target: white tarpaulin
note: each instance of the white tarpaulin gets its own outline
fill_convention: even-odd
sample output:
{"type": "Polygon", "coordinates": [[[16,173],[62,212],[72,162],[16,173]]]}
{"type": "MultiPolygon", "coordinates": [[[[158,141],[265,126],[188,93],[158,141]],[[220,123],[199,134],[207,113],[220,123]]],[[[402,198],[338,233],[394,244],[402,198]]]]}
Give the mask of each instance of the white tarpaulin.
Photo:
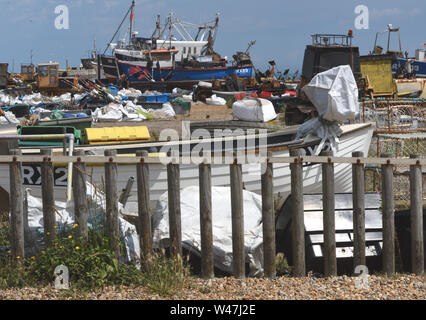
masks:
{"type": "MultiPolygon", "coordinates": [[[[87,182],[86,184],[87,188],[88,212],[88,226],[98,231],[99,227],[97,224],[101,224],[105,217],[106,205],[105,195],[97,189],[87,182]]],[[[42,199],[33,196],[28,191],[28,223],[32,238],[39,250],[42,245],[43,233],[43,210],[42,199]]],[[[121,213],[127,214],[126,209],[118,202],[120,237],[122,237],[126,247],[126,260],[131,261],[139,257],[139,238],[136,232],[135,226],[126,221],[121,215],[121,213]]],[[[55,208],[57,212],[56,217],[56,221],[59,229],[62,229],[64,225],[70,225],[75,223],[74,214],[74,201],[65,202],[55,201],[55,208]]],[[[35,248],[29,248],[30,251],[35,248]]]]}
{"type": "Polygon", "coordinates": [[[233,116],[238,119],[244,121],[249,121],[258,122],[260,121],[265,122],[269,122],[277,117],[273,104],[269,101],[265,99],[259,98],[244,98],[243,100],[239,100],[233,103],[232,108],[233,116]]]}
{"type": "Polygon", "coordinates": [[[215,94],[210,97],[211,98],[206,98],[206,104],[211,105],[224,105],[226,104],[226,100],[220,97],[217,97],[215,94]]]}
{"type": "MultiPolygon", "coordinates": [[[[231,197],[229,187],[212,187],[212,213],[214,257],[214,263],[217,268],[228,273],[232,273],[232,242],[231,197]]],[[[243,189],[244,223],[244,234],[246,257],[246,261],[250,266],[249,276],[257,276],[263,274],[263,244],[262,221],[262,205],[261,196],[243,189]]],[[[189,251],[200,256],[201,252],[200,218],[199,199],[199,187],[194,186],[181,189],[181,216],[182,246],[189,251]]],[[[169,243],[168,195],[167,191],[160,198],[152,218],[154,227],[153,232],[153,241],[155,247],[167,247],[169,243]]]]}
{"type": "Polygon", "coordinates": [[[359,113],[358,92],[358,88],[350,66],[343,65],[318,74],[313,78],[309,84],[303,87],[303,91],[308,97],[318,111],[320,117],[326,120],[342,122],[349,120],[354,120],[356,115],[359,113]]]}

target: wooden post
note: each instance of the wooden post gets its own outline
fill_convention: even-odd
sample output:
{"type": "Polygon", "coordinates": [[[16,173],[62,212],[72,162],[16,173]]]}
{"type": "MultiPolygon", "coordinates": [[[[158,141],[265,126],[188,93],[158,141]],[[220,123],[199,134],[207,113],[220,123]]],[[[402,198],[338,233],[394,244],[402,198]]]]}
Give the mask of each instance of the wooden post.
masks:
{"type": "Polygon", "coordinates": [[[113,162],[113,157],[117,154],[116,150],[105,150],[105,156],[111,157],[108,163],[105,163],[105,184],[106,206],[106,230],[110,240],[111,249],[114,251],[116,259],[119,259],[120,254],[119,241],[119,231],[118,208],[117,178],[117,164],[113,162]]]}
{"type": "MultiPolygon", "coordinates": [[[[10,201],[9,199],[11,213],[10,217],[11,221],[11,252],[13,257],[23,259],[25,254],[24,245],[24,228],[23,205],[22,175],[21,163],[22,162],[14,161],[9,165],[10,181],[10,201]]],[[[23,153],[19,150],[12,150],[11,153],[13,155],[20,155],[23,153]]]]}
{"type": "Polygon", "coordinates": [[[182,256],[182,250],[181,219],[180,192],[180,169],[179,164],[176,164],[172,162],[167,165],[168,183],[168,196],[169,218],[169,225],[170,241],[171,253],[173,257],[182,256]]]}
{"type": "MultiPolygon", "coordinates": [[[[29,245],[33,246],[34,245],[31,240],[31,232],[29,227],[28,214],[28,189],[23,188],[23,213],[24,233],[24,242],[28,248],[29,245]]],[[[28,250],[29,249],[25,250],[26,258],[27,258],[29,254],[28,250]]]]}
{"type": "MultiPolygon", "coordinates": [[[[410,219],[411,241],[411,257],[412,273],[419,275],[424,275],[424,254],[423,222],[422,194],[422,169],[420,165],[414,165],[410,167],[410,200],[411,204],[410,209],[410,219]]],[[[410,155],[410,158],[414,159],[418,159],[419,155],[410,155]]]]}
{"type": "MultiPolygon", "coordinates": [[[[78,237],[80,237],[84,240],[87,240],[88,236],[88,205],[87,200],[86,177],[86,164],[78,159],[73,165],[73,176],[72,180],[73,184],[72,186],[74,201],[74,205],[75,221],[78,226],[77,231],[78,237]]],[[[85,152],[82,150],[74,150],[74,156],[84,156],[85,152]]]]}
{"type": "MultiPolygon", "coordinates": [[[[381,166],[382,176],[382,205],[383,213],[382,211],[383,225],[383,240],[382,263],[383,271],[388,274],[392,274],[395,273],[395,239],[394,216],[394,205],[393,182],[393,165],[388,162],[388,163],[381,166]]],[[[391,158],[393,154],[385,154],[387,153],[381,155],[382,158],[391,158]]]]}
{"type": "Polygon", "coordinates": [[[151,254],[152,244],[151,217],[149,204],[150,200],[149,187],[150,189],[149,178],[149,165],[145,163],[144,158],[148,156],[148,151],[136,151],[136,156],[141,158],[140,164],[137,164],[137,184],[138,206],[139,227],[140,237],[139,235],[140,243],[140,255],[141,259],[148,257],[151,254]]]}
{"type": "Polygon", "coordinates": [[[135,180],[134,177],[130,177],[128,180],[128,181],[125,188],[121,193],[119,198],[119,202],[125,207],[127,203],[127,201],[130,196],[131,191],[135,180]]]}
{"type": "Polygon", "coordinates": [[[43,213],[44,235],[46,243],[46,246],[50,246],[54,239],[56,234],[55,229],[56,224],[54,196],[54,176],[53,165],[51,161],[52,151],[51,149],[41,149],[40,154],[45,156],[41,165],[41,179],[42,195],[43,213]]]}
{"type": "Polygon", "coordinates": [[[236,279],[245,279],[245,258],[244,235],[243,194],[242,167],[237,161],[237,154],[234,152],[234,163],[230,165],[230,177],[231,199],[232,221],[232,236],[233,258],[233,274],[236,279]]]}
{"type": "Polygon", "coordinates": [[[200,214],[200,223],[201,245],[201,276],[206,279],[214,277],[214,269],[213,246],[212,208],[211,181],[211,165],[202,163],[199,166],[200,214]]]}
{"type": "MultiPolygon", "coordinates": [[[[352,194],[353,198],[353,213],[354,255],[354,270],[359,265],[366,265],[365,234],[365,182],[364,165],[360,163],[352,164],[352,186],[353,190],[352,194]]],[[[364,158],[363,152],[353,152],[352,157],[364,158]]]]}
{"type": "Polygon", "coordinates": [[[303,177],[302,162],[300,158],[303,152],[299,149],[295,149],[290,151],[290,156],[295,157],[299,157],[294,163],[290,163],[291,175],[291,186],[292,208],[293,212],[292,217],[292,247],[293,269],[293,275],[297,277],[301,277],[305,276],[306,269],[305,258],[305,240],[304,217],[303,192],[303,177]]]}
{"type": "Polygon", "coordinates": [[[269,162],[269,158],[273,155],[268,151],[268,157],[264,171],[261,176],[262,190],[262,210],[263,232],[264,265],[264,274],[266,278],[273,279],[276,277],[276,268],[275,261],[276,257],[275,236],[275,214],[274,210],[273,187],[273,168],[272,163],[269,162]]]}
{"type": "MultiPolygon", "coordinates": [[[[328,277],[337,275],[336,246],[335,229],[335,205],[334,182],[334,164],[329,159],[328,163],[322,163],[322,180],[323,202],[323,219],[324,241],[324,274],[328,277]]],[[[324,151],[319,155],[329,157],[333,157],[333,151],[324,151]]]]}

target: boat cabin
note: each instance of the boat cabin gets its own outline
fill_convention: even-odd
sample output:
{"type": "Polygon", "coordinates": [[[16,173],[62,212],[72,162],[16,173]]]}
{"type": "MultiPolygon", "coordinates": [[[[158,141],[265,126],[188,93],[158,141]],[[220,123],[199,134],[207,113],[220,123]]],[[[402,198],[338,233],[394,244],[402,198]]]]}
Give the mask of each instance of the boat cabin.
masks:
{"type": "Polygon", "coordinates": [[[156,39],[156,48],[158,49],[169,48],[173,48],[177,50],[175,57],[176,61],[180,61],[186,58],[190,58],[192,56],[197,56],[202,55],[202,51],[209,41],[180,41],[168,40],[156,39]]]}
{"type": "Polygon", "coordinates": [[[347,35],[331,34],[318,34],[312,35],[312,45],[307,45],[304,56],[302,75],[303,80],[307,83],[317,74],[342,65],[350,65],[355,78],[361,76],[359,56],[359,48],[352,45],[352,35],[351,31],[347,35]]]}
{"type": "Polygon", "coordinates": [[[20,72],[23,81],[25,82],[30,81],[34,81],[35,77],[35,69],[33,64],[26,65],[22,64],[24,65],[21,65],[21,74],[20,72]]]}
{"type": "Polygon", "coordinates": [[[59,63],[54,62],[51,62],[47,63],[43,63],[38,65],[37,70],[38,75],[37,80],[37,84],[39,89],[45,89],[54,88],[58,87],[59,69],[59,63]]]}

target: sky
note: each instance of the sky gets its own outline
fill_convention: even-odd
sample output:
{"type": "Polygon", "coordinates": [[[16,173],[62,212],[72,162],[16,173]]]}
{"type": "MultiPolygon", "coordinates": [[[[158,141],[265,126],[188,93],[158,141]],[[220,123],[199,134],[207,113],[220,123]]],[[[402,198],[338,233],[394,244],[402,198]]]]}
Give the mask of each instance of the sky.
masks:
{"type": "MultiPolygon", "coordinates": [[[[305,47],[311,43],[311,35],[318,33],[346,34],[351,28],[354,33],[353,45],[359,46],[361,55],[367,54],[373,49],[376,33],[385,30],[388,24],[401,28],[402,49],[409,52],[410,56],[414,56],[416,48],[422,48],[426,40],[426,0],[363,0],[359,1],[347,0],[298,1],[275,0],[136,0],[135,25],[140,36],[150,36],[154,30],[156,18],[159,13],[162,23],[171,11],[183,21],[199,24],[213,20],[218,12],[220,18],[219,27],[214,48],[220,55],[230,57],[237,51],[245,51],[250,41],[257,41],[250,51],[255,67],[263,71],[269,68],[268,61],[275,60],[279,72],[289,68],[291,73],[301,69],[305,47]],[[359,17],[360,11],[355,12],[358,5],[367,7],[368,24],[359,17]],[[356,21],[362,22],[363,29],[356,25],[356,21]]],[[[103,52],[131,4],[131,0],[0,0],[0,63],[9,63],[9,72],[18,72],[21,64],[28,63],[32,60],[35,64],[51,61],[59,62],[61,68],[80,65],[80,58],[88,57],[89,51],[93,49],[95,39],[97,49],[103,52]],[[63,16],[61,11],[54,11],[59,5],[68,7],[69,29],[58,29],[54,24],[63,16]]],[[[386,48],[387,39],[386,34],[380,34],[378,43],[386,48]]],[[[398,43],[396,36],[391,43],[392,47],[397,48],[398,43]]],[[[123,28],[122,37],[127,28],[123,28]]]]}

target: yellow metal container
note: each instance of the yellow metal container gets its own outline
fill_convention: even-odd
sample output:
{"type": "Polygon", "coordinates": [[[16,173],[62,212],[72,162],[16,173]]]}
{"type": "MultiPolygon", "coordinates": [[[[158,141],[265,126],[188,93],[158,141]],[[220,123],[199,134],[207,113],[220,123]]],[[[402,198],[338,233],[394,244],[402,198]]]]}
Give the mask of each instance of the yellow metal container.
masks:
{"type": "Polygon", "coordinates": [[[392,96],[395,92],[395,85],[393,80],[392,71],[392,55],[371,55],[369,56],[364,56],[360,57],[360,67],[363,78],[368,78],[369,87],[373,89],[373,96],[392,96]]]}
{"type": "Polygon", "coordinates": [[[145,126],[136,126],[132,127],[115,127],[93,128],[85,128],[85,142],[90,144],[113,143],[145,141],[150,140],[150,136],[148,128],[145,126]]]}

